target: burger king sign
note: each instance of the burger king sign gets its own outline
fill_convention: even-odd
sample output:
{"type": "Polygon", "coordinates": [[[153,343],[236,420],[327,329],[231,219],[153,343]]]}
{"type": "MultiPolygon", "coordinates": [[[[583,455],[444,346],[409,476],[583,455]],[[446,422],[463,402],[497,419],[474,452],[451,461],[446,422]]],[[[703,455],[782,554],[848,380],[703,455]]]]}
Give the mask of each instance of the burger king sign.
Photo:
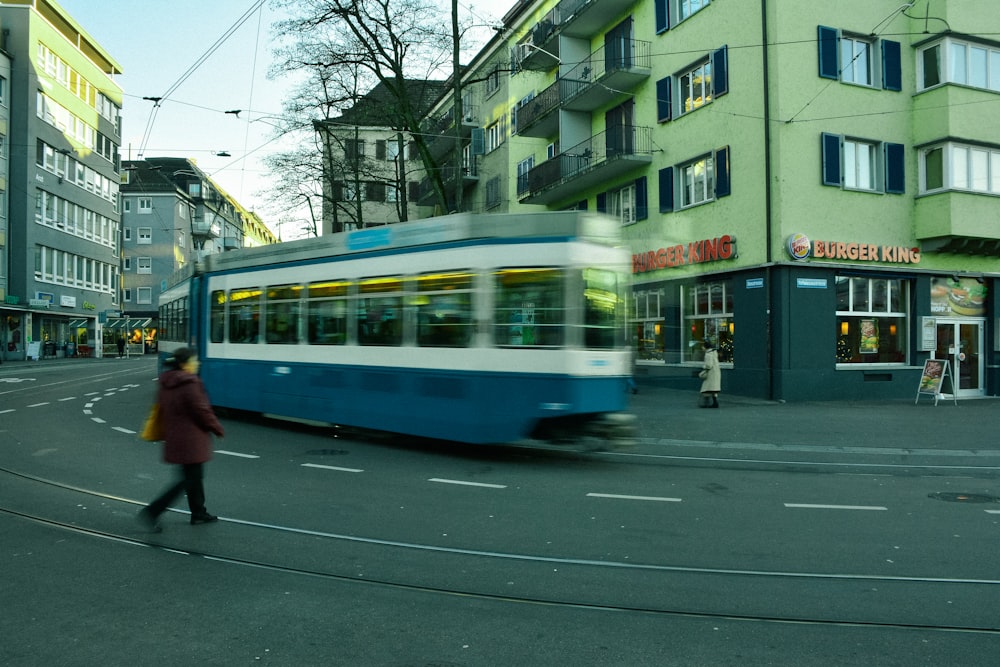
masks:
{"type": "Polygon", "coordinates": [[[792,259],[797,260],[803,260],[809,257],[811,250],[811,243],[809,238],[805,234],[797,233],[788,237],[787,242],[787,250],[792,259]]]}

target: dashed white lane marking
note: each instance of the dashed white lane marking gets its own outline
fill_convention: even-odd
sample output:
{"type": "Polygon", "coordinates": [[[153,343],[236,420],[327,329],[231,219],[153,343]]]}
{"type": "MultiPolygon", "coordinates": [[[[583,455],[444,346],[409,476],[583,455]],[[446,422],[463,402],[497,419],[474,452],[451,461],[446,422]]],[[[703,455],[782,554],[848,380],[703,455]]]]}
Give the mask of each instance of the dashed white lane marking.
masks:
{"type": "Polygon", "coordinates": [[[49,402],[41,402],[43,403],[38,403],[29,405],[26,407],[31,408],[40,407],[44,406],[49,405],[49,402]]]}
{"type": "Polygon", "coordinates": [[[847,510],[870,511],[887,511],[887,507],[881,506],[863,506],[841,505],[815,504],[808,504],[786,503],[783,505],[787,508],[808,509],[834,509],[847,510]]]}
{"type": "Polygon", "coordinates": [[[7,409],[5,410],[0,410],[0,414],[4,414],[8,413],[15,412],[15,409],[7,409]]]}
{"type": "Polygon", "coordinates": [[[309,463],[306,463],[301,466],[305,467],[337,471],[341,472],[360,473],[365,471],[360,469],[333,466],[309,463]]]}
{"type": "Polygon", "coordinates": [[[90,419],[96,423],[102,424],[107,423],[105,420],[98,417],[90,417],[92,418],[90,419]]]}
{"type": "Polygon", "coordinates": [[[457,485],[479,487],[485,488],[504,489],[508,487],[505,485],[493,484],[456,480],[437,478],[431,478],[427,481],[432,482],[457,485]]]}
{"type": "Polygon", "coordinates": [[[134,434],[137,432],[136,431],[128,429],[121,427],[116,426],[111,428],[114,430],[124,433],[129,434],[134,434]]]}
{"type": "Polygon", "coordinates": [[[1000,510],[984,510],[988,513],[993,514],[1000,514],[1000,510]]]}
{"type": "Polygon", "coordinates": [[[587,497],[630,500],[668,502],[682,502],[682,498],[644,496],[628,495],[593,493],[587,493],[587,497]]]}
{"type": "Polygon", "coordinates": [[[247,454],[225,450],[215,450],[215,453],[220,454],[243,458],[252,459],[259,459],[261,456],[247,454]]]}
{"type": "Polygon", "coordinates": [[[59,402],[64,402],[73,400],[77,400],[75,396],[70,396],[72,397],[67,397],[59,399],[59,402]]]}

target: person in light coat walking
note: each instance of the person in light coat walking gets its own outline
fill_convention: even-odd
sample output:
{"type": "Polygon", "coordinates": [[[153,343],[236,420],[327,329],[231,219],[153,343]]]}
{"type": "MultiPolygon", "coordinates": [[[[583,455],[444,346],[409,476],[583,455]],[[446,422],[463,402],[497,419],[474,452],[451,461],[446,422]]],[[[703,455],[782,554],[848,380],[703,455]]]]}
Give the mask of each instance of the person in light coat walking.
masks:
{"type": "Polygon", "coordinates": [[[702,399],[701,407],[719,408],[718,395],[721,390],[721,374],[717,350],[711,342],[707,340],[704,343],[704,358],[703,369],[698,376],[703,379],[700,391],[702,399]]]}

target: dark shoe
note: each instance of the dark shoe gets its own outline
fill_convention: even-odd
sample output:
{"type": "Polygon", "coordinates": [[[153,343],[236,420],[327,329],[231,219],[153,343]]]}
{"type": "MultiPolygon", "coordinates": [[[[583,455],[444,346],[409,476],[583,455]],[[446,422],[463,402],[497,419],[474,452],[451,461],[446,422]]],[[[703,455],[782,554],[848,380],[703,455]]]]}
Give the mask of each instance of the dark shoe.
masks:
{"type": "Polygon", "coordinates": [[[195,525],[204,524],[216,522],[218,521],[218,517],[210,514],[205,514],[191,517],[190,524],[195,525]]]}
{"type": "Polygon", "coordinates": [[[159,523],[158,517],[154,516],[149,510],[148,508],[144,508],[137,514],[137,519],[142,525],[146,527],[149,532],[156,533],[162,532],[162,527],[159,523]]]}

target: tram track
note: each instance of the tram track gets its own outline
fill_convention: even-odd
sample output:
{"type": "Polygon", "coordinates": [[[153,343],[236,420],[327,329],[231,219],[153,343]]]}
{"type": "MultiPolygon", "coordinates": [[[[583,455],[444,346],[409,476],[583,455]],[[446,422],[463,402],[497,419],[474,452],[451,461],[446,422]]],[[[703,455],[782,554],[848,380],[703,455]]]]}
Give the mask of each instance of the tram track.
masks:
{"type": "MultiPolygon", "coordinates": [[[[485,586],[455,586],[407,581],[404,577],[378,576],[339,573],[333,570],[285,563],[248,554],[226,553],[227,549],[193,549],[182,541],[168,541],[160,534],[138,537],[125,531],[101,529],[34,512],[28,512],[2,504],[0,514],[82,536],[139,547],[156,549],[183,557],[194,557],[240,567],[263,569],[296,577],[307,577],[445,596],[457,596],[515,604],[526,604],[661,616],[784,624],[933,631],[1000,636],[1000,627],[967,623],[932,623],[928,622],[779,613],[736,613],[732,611],[701,609],[666,604],[658,605],[595,600],[580,594],[575,599],[559,592],[528,594],[506,594],[484,590],[485,586]]],[[[608,561],[479,550],[390,540],[276,525],[232,518],[222,518],[224,524],[258,531],[277,532],[289,538],[305,538],[376,549],[404,549],[411,553],[492,562],[499,571],[513,564],[515,568],[537,566],[577,571],[586,579],[595,581],[624,573],[642,577],[645,583],[652,576],[725,578],[731,584],[731,580],[755,580],[767,582],[767,587],[778,587],[789,582],[874,586],[880,588],[893,586],[919,589],[918,597],[935,588],[974,590],[986,597],[995,595],[1000,580],[963,578],[871,575],[863,574],[806,572],[782,572],[762,570],[710,568],[673,565],[608,561]]],[[[88,497],[140,506],[138,501],[0,467],[0,474],[26,482],[88,497]]]]}

